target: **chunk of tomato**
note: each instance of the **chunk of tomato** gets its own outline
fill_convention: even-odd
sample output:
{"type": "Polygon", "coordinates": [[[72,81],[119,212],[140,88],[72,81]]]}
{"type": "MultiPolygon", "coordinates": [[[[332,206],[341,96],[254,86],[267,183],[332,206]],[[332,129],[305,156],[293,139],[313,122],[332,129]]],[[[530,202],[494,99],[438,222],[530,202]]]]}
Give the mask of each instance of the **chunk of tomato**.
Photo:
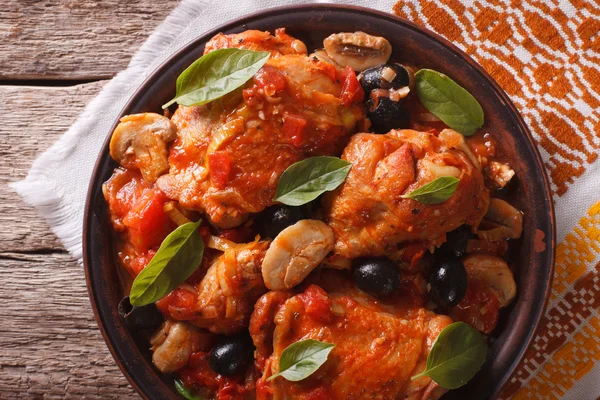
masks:
{"type": "Polygon", "coordinates": [[[128,228],[129,237],[130,241],[138,253],[143,253],[152,248],[157,248],[168,234],[174,229],[174,225],[163,210],[164,203],[168,200],[165,194],[157,188],[145,191],[141,197],[136,202],[123,220],[123,224],[128,228]]]}
{"type": "Polygon", "coordinates": [[[268,66],[264,66],[255,74],[254,79],[255,84],[262,89],[267,96],[273,96],[285,89],[287,85],[287,81],[285,75],[275,68],[267,65],[268,66]]]}
{"type": "Polygon", "coordinates": [[[343,105],[348,105],[354,102],[361,101],[364,97],[364,92],[357,78],[355,73],[349,65],[343,72],[342,77],[342,89],[340,97],[343,105]]]}
{"type": "Polygon", "coordinates": [[[208,159],[209,168],[211,180],[212,185],[218,189],[223,189],[229,180],[229,176],[231,169],[231,165],[229,157],[226,151],[216,151],[209,154],[208,159]]]}
{"type": "Polygon", "coordinates": [[[283,119],[283,132],[287,141],[291,144],[296,147],[300,147],[304,143],[305,139],[305,133],[308,123],[306,119],[298,115],[286,113],[283,119]]]}
{"type": "Polygon", "coordinates": [[[304,304],[305,311],[307,315],[316,320],[326,323],[330,323],[333,317],[331,310],[331,301],[327,293],[323,289],[316,285],[310,285],[303,294],[299,295],[300,298],[304,304]]]}

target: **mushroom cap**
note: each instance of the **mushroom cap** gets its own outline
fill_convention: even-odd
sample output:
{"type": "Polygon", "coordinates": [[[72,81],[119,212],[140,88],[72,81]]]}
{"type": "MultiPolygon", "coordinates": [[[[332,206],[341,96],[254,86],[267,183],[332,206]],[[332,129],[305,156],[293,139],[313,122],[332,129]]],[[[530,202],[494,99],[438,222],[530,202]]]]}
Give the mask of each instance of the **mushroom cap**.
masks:
{"type": "Polygon", "coordinates": [[[334,234],[330,227],[320,220],[302,220],[281,231],[271,244],[265,255],[262,265],[262,273],[266,288],[273,290],[286,290],[300,283],[334,248],[334,234]]]}
{"type": "Polygon", "coordinates": [[[468,277],[478,280],[492,287],[501,293],[500,306],[505,307],[513,300],[516,295],[516,284],[513,275],[506,262],[500,258],[486,254],[478,253],[467,256],[462,260],[468,277]]]}
{"type": "Polygon", "coordinates": [[[326,38],[323,43],[326,53],[334,62],[343,67],[349,66],[355,71],[361,71],[387,62],[390,57],[392,50],[391,45],[387,39],[379,36],[373,36],[360,31],[352,33],[348,32],[333,34],[326,38]]]}
{"type": "Polygon", "coordinates": [[[111,157],[123,167],[133,169],[139,169],[144,179],[152,183],[161,175],[169,170],[167,144],[176,138],[176,126],[167,118],[157,113],[142,113],[134,114],[123,117],[112,135],[109,147],[111,157]]]}

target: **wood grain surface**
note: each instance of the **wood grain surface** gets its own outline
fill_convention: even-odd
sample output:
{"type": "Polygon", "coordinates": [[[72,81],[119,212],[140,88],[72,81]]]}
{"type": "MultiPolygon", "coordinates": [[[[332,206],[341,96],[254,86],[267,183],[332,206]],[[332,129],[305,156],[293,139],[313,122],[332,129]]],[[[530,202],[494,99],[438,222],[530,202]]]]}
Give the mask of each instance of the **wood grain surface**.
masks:
{"type": "Polygon", "coordinates": [[[143,0],[104,0],[100,1],[82,0],[4,0],[1,5],[0,16],[0,79],[56,79],[79,80],[106,79],[125,68],[131,57],[149,34],[168,14],[177,4],[179,0],[163,0],[159,1],[143,0]]]}
{"type": "Polygon", "coordinates": [[[0,114],[3,120],[0,126],[0,399],[132,399],[139,398],[118,369],[100,334],[90,306],[83,270],[64,249],[45,222],[8,187],[8,183],[24,178],[33,160],[56,141],[61,134],[71,125],[87,103],[100,91],[109,78],[125,67],[135,50],[176,5],[178,0],[153,1],[145,0],[54,0],[7,0],[0,8],[0,114]],[[79,81],[90,82],[75,85],[79,81]]]}

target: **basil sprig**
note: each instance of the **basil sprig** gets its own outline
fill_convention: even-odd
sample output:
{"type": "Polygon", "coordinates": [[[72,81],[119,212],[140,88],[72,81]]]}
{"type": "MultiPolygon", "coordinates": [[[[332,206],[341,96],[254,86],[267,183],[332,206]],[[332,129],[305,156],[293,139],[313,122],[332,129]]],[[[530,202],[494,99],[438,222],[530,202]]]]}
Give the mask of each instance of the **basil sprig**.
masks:
{"type": "Polygon", "coordinates": [[[437,384],[446,389],[455,389],[464,385],[477,373],[486,360],[487,346],[484,337],[474,327],[462,322],[456,322],[446,327],[440,334],[436,340],[428,356],[425,370],[417,375],[413,376],[411,380],[417,379],[423,376],[430,376],[437,384]]]}
{"type": "Polygon", "coordinates": [[[352,164],[347,161],[335,157],[327,156],[320,156],[316,157],[312,157],[296,163],[287,168],[280,177],[277,188],[276,196],[274,200],[290,206],[299,206],[310,202],[326,191],[330,191],[336,189],[346,178],[350,170],[352,164]]]}
{"type": "Polygon", "coordinates": [[[478,102],[470,93],[444,74],[430,69],[421,69],[415,75],[415,89],[420,101],[426,109],[439,118],[447,125],[466,136],[473,135],[484,123],[484,116],[482,108],[478,102]]]}
{"type": "Polygon", "coordinates": [[[233,91],[249,80],[266,62],[270,56],[270,52],[261,52],[230,48],[213,51],[201,57],[179,75],[176,84],[176,94],[175,98],[163,105],[163,109],[176,102],[181,105],[188,106],[205,104],[233,91]]]}
{"type": "Polygon", "coordinates": [[[186,388],[181,380],[175,380],[175,387],[179,394],[188,400],[205,400],[200,397],[193,395],[190,390],[186,388]]]}
{"type": "Polygon", "coordinates": [[[130,300],[131,304],[138,307],[153,303],[159,300],[186,280],[200,265],[203,255],[204,244],[202,238],[197,229],[201,222],[190,222],[180,226],[167,236],[150,262],[138,275],[134,281],[130,293],[130,300]]]}
{"type": "Polygon", "coordinates": [[[403,198],[409,198],[424,204],[437,204],[445,201],[455,193],[460,180],[454,177],[449,176],[447,177],[440,177],[427,184],[424,185],[408,194],[400,196],[403,198]]]}
{"type": "Polygon", "coordinates": [[[290,345],[282,352],[279,363],[279,368],[280,372],[268,378],[267,381],[271,381],[277,377],[281,376],[290,381],[299,381],[308,377],[318,370],[319,367],[325,363],[331,351],[336,345],[312,339],[306,339],[294,343],[290,345]]]}

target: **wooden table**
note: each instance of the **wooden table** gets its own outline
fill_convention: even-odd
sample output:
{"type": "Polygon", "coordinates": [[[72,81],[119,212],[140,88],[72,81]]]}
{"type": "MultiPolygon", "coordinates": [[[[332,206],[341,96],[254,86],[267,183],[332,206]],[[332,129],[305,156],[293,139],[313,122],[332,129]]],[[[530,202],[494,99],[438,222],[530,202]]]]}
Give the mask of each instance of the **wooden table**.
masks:
{"type": "Polygon", "coordinates": [[[83,270],[67,252],[33,208],[28,206],[8,187],[8,183],[23,179],[35,158],[50,146],[66,131],[86,105],[116,73],[126,67],[131,57],[146,38],[177,4],[178,0],[151,1],[147,0],[5,0],[0,8],[0,114],[4,122],[0,123],[0,399],[49,398],[124,399],[139,398],[117,367],[100,334],[89,302],[83,270]]]}

